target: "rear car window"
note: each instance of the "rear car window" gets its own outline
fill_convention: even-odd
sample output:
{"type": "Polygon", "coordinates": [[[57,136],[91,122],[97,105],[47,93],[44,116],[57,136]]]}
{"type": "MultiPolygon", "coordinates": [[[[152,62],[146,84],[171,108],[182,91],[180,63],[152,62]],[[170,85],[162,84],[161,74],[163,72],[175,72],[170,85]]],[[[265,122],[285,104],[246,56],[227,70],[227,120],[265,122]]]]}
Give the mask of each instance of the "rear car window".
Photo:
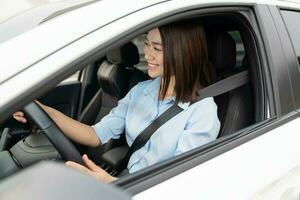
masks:
{"type": "Polygon", "coordinates": [[[300,60],[300,21],[300,12],[284,10],[281,11],[281,12],[286,25],[288,31],[294,47],[295,52],[298,58],[298,63],[300,60]]]}

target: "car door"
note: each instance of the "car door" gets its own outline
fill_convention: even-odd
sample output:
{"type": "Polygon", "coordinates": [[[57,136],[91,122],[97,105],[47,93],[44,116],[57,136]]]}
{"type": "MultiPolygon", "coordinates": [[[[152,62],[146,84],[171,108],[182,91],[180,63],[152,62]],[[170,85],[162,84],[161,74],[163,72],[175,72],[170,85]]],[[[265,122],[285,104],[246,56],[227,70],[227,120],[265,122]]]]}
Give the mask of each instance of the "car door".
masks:
{"type": "MultiPolygon", "coordinates": [[[[125,178],[116,183],[136,195],[135,199],[155,199],[164,196],[174,199],[180,199],[184,198],[191,199],[218,199],[222,198],[235,199],[243,199],[252,197],[265,186],[280,177],[299,164],[300,160],[298,141],[299,137],[297,133],[300,129],[300,119],[295,106],[298,100],[294,98],[300,93],[291,84],[298,84],[299,78],[299,69],[295,55],[286,53],[293,50],[290,41],[282,40],[282,31],[275,22],[278,16],[271,11],[278,8],[272,5],[249,3],[247,6],[239,8],[225,8],[232,11],[236,9],[245,14],[251,30],[255,38],[254,48],[258,48],[259,56],[259,62],[264,75],[263,81],[267,96],[267,117],[262,121],[234,134],[230,137],[223,138],[211,145],[189,153],[152,167],[131,177],[125,178]]],[[[219,12],[222,12],[222,6],[220,6],[219,12]]]]}

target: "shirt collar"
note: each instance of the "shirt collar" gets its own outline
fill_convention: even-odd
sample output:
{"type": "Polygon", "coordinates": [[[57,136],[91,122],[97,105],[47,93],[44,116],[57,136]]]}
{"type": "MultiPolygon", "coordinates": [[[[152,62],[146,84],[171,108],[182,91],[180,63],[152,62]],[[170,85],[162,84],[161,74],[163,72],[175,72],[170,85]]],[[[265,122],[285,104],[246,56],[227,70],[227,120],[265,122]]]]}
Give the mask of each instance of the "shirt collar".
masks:
{"type": "MultiPolygon", "coordinates": [[[[156,98],[157,98],[160,86],[160,83],[161,79],[162,78],[158,77],[154,79],[146,86],[146,88],[144,90],[144,94],[146,95],[150,95],[156,98]]],[[[190,103],[191,102],[180,102],[179,101],[178,106],[185,110],[189,107],[190,103]]],[[[175,102],[175,96],[174,96],[169,100],[172,100],[172,102],[175,102]]]]}
{"type": "Polygon", "coordinates": [[[144,90],[144,94],[146,95],[157,96],[159,90],[160,84],[160,77],[156,77],[158,78],[153,79],[146,87],[144,90]]]}
{"type": "MultiPolygon", "coordinates": [[[[177,105],[183,109],[184,110],[185,110],[189,107],[190,103],[191,102],[179,102],[177,105]]],[[[175,97],[174,95],[173,97],[167,100],[164,100],[168,102],[169,103],[173,103],[171,104],[175,103],[176,98],[175,97]]]]}
{"type": "Polygon", "coordinates": [[[180,102],[179,101],[178,106],[185,110],[189,107],[190,103],[191,102],[180,102]]]}

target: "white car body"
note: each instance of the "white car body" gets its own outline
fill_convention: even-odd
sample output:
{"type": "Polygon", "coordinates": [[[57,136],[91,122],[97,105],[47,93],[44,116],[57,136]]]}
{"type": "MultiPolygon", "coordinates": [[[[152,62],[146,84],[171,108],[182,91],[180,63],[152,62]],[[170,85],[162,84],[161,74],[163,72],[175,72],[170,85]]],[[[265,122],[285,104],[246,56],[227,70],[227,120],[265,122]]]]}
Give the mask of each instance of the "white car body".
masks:
{"type": "MultiPolygon", "coordinates": [[[[296,1],[252,0],[174,0],[170,1],[154,0],[132,0],[128,1],[110,0],[103,0],[63,14],[39,25],[15,37],[0,43],[0,112],[6,114],[1,117],[5,118],[11,114],[13,105],[23,106],[22,99],[27,98],[26,103],[33,99],[37,96],[24,95],[24,91],[36,91],[56,85],[69,75],[77,71],[81,67],[70,67],[74,62],[100,50],[109,48],[110,44],[120,39],[121,32],[123,37],[130,34],[132,29],[137,26],[149,22],[155,18],[160,18],[170,12],[191,7],[237,6],[270,5],[293,9],[300,12],[300,3],[296,1]],[[49,76],[60,77],[53,80],[49,86],[44,82],[49,76]],[[68,71],[65,75],[61,76],[57,74],[68,71]]],[[[290,112],[298,116],[285,123],[278,122],[275,128],[264,129],[265,133],[255,137],[250,135],[248,141],[230,149],[225,148],[223,153],[209,159],[201,164],[172,177],[134,194],[133,199],[139,200],[154,199],[241,199],[299,199],[300,189],[299,185],[300,181],[299,171],[300,163],[300,123],[299,114],[296,110],[290,112]]]]}
{"type": "Polygon", "coordinates": [[[298,143],[300,127],[300,119],[298,118],[261,136],[235,148],[206,162],[201,165],[187,171],[174,177],[143,192],[136,195],[134,199],[161,199],[161,197],[167,197],[173,199],[197,199],[201,198],[206,199],[276,199],[282,199],[285,192],[292,188],[296,188],[299,196],[299,175],[300,157],[299,153],[300,148],[298,143]],[[289,147],[287,148],[279,148],[280,147],[289,147]]]}

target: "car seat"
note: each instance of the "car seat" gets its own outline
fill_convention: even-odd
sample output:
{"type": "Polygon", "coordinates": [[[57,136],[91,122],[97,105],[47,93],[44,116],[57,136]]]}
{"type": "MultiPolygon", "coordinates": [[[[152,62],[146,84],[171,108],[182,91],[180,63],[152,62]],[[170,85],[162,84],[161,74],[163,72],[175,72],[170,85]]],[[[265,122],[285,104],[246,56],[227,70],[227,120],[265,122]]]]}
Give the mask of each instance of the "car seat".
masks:
{"type": "MultiPolygon", "coordinates": [[[[106,58],[100,65],[97,72],[98,81],[100,86],[100,88],[86,107],[83,111],[79,118],[80,122],[90,125],[92,125],[98,122],[106,115],[110,112],[113,107],[117,106],[119,100],[124,97],[131,88],[139,82],[142,81],[147,80],[149,77],[141,71],[135,68],[135,66],[139,61],[139,55],[137,47],[131,42],[129,42],[124,45],[118,48],[113,49],[107,53],[106,58]]],[[[103,145],[100,145],[97,147],[84,150],[89,156],[93,160],[100,165],[104,164],[100,158],[100,155],[104,153],[108,150],[121,145],[125,143],[125,135],[121,133],[121,136],[119,140],[112,139],[103,145]]]]}
{"type": "Polygon", "coordinates": [[[147,80],[148,76],[133,66],[139,63],[139,56],[137,47],[131,42],[129,42],[119,48],[114,49],[108,52],[106,56],[106,60],[101,63],[97,72],[98,80],[100,88],[85,108],[80,116],[78,120],[85,124],[92,125],[100,121],[104,116],[108,114],[113,107],[117,106],[118,100],[124,97],[131,88],[136,84],[141,81],[147,80]]]}
{"type": "MultiPolygon", "coordinates": [[[[235,132],[254,123],[253,103],[252,96],[252,91],[249,83],[238,88],[224,94],[215,97],[215,101],[218,106],[218,114],[221,124],[221,129],[219,135],[219,137],[225,136],[235,132]]],[[[215,76],[214,78],[214,82],[223,79],[239,72],[235,67],[236,61],[236,44],[233,38],[226,32],[210,32],[207,35],[208,51],[209,59],[213,66],[215,76]]]]}

